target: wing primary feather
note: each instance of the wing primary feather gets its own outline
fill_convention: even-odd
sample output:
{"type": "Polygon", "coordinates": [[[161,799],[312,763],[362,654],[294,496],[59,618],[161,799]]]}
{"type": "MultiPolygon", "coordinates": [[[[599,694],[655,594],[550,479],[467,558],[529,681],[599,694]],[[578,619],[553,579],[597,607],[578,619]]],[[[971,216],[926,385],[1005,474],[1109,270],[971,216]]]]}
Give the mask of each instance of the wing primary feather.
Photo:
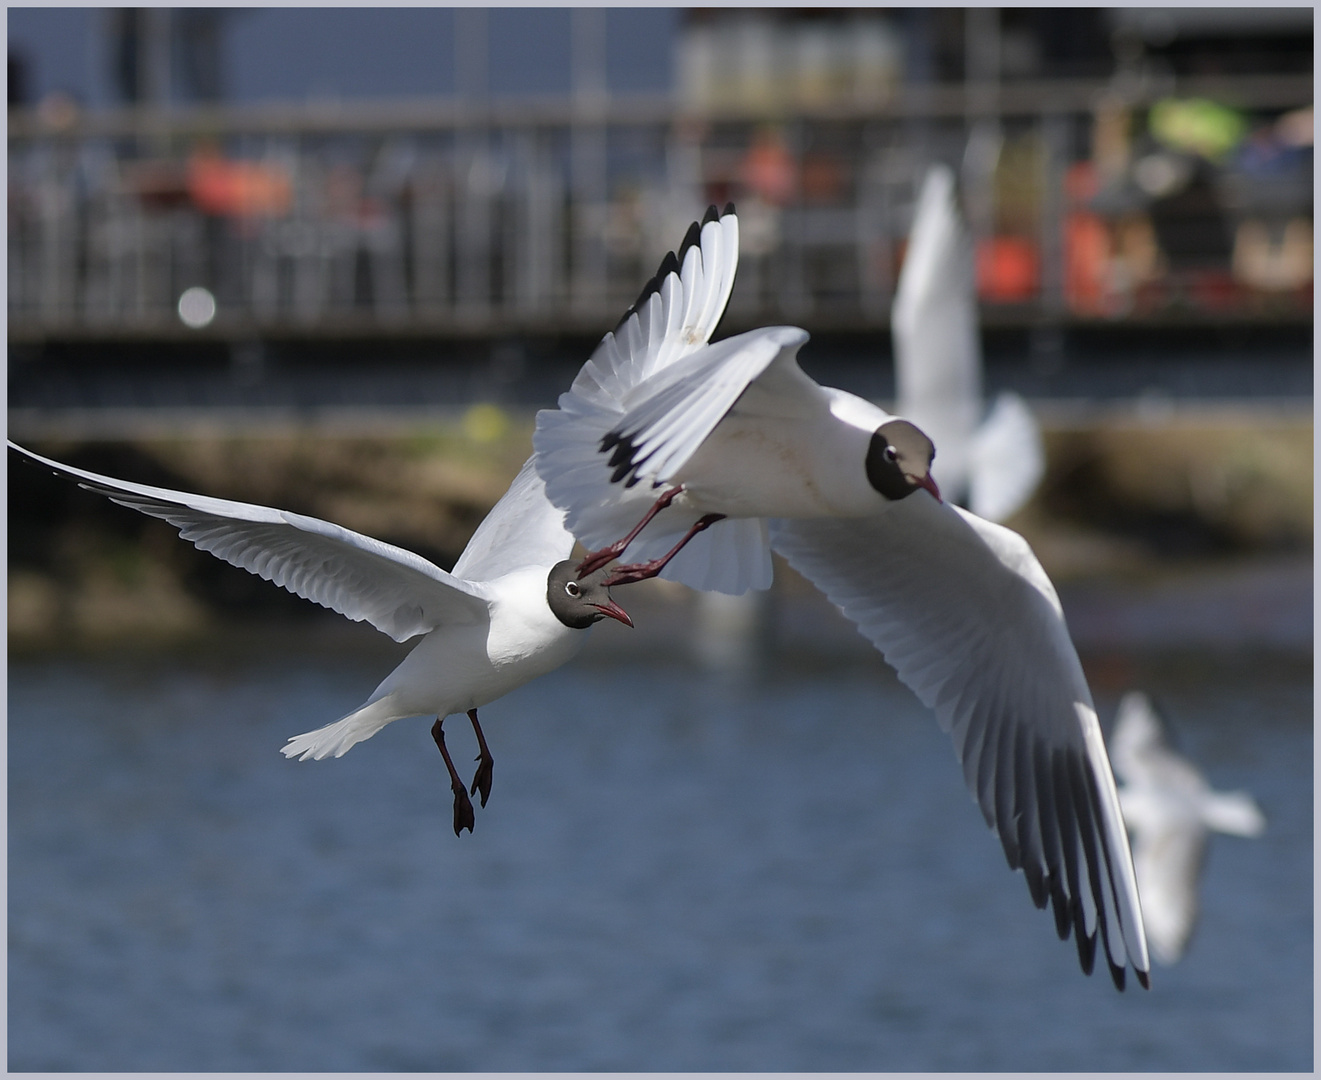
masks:
{"type": "Polygon", "coordinates": [[[681,267],[690,248],[700,247],[701,227],[708,220],[713,220],[708,217],[715,207],[710,207],[707,212],[708,216],[703,218],[702,222],[692,222],[689,226],[677,254],[677,262],[681,267]]]}
{"type": "Polygon", "coordinates": [[[985,715],[983,740],[979,752],[976,792],[984,815],[989,825],[999,833],[996,796],[996,769],[999,743],[1004,724],[998,701],[993,699],[983,710],[985,715]]]}
{"type": "Polygon", "coordinates": [[[1034,773],[1032,767],[1031,739],[1024,727],[1020,726],[1015,729],[1014,747],[1015,774],[1015,823],[1023,870],[1034,904],[1041,910],[1049,902],[1045,881],[1045,863],[1036,823],[1040,815],[1036,794],[1034,773]]]}
{"type": "Polygon", "coordinates": [[[1115,961],[1115,950],[1123,946],[1123,928],[1118,925],[1119,903],[1112,890],[1107,903],[1106,886],[1111,885],[1110,872],[1110,858],[1106,852],[1106,845],[1098,843],[1100,831],[1100,794],[1096,789],[1096,780],[1087,764],[1076,758],[1069,758],[1077,779],[1079,796],[1085,799],[1092,829],[1083,829],[1083,843],[1086,847],[1091,888],[1096,897],[1096,920],[1100,925],[1100,935],[1110,972],[1116,990],[1124,990],[1124,964],[1115,961]],[[1106,876],[1102,882],[1102,869],[1106,876]]]}
{"type": "Polygon", "coordinates": [[[633,315],[639,313],[651,296],[659,293],[667,275],[679,273],[679,262],[674,252],[670,250],[664,257],[656,274],[645,283],[636,301],[628,308],[615,327],[615,334],[618,335],[621,329],[633,315]]]}
{"type": "Polygon", "coordinates": [[[1061,842],[1056,818],[1057,802],[1053,786],[1049,752],[1043,742],[1037,741],[1033,747],[1033,761],[1040,808],[1039,823],[1042,840],[1043,855],[1048,874],[1048,881],[1057,933],[1061,940],[1067,939],[1069,931],[1069,908],[1061,881],[1064,870],[1061,842]]]}
{"type": "Polygon", "coordinates": [[[1054,801],[1065,867],[1065,889],[1081,966],[1084,972],[1090,976],[1094,964],[1095,942],[1086,929],[1079,878],[1077,825],[1069,796],[1069,787],[1065,749],[1057,749],[1052,756],[1052,785],[1054,789],[1054,801]]]}
{"type": "Polygon", "coordinates": [[[1075,754],[1066,756],[1072,799],[1079,826],[1079,834],[1087,866],[1088,885],[1098,910],[1096,919],[1106,957],[1112,968],[1110,944],[1110,928],[1103,896],[1098,853],[1096,847],[1097,820],[1091,802],[1091,794],[1081,760],[1075,754]]]}
{"type": "Polygon", "coordinates": [[[1048,883],[1053,915],[1055,920],[1057,936],[1062,941],[1067,940],[1072,926],[1070,905],[1057,876],[1052,876],[1048,883]]]}
{"type": "Polygon", "coordinates": [[[1097,827],[1097,842],[1099,849],[1098,867],[1103,873],[1101,885],[1104,892],[1098,889],[1098,896],[1104,903],[1104,915],[1103,926],[1109,929],[1104,936],[1112,975],[1115,979],[1117,988],[1122,991],[1127,963],[1125,926],[1109,848],[1105,841],[1103,829],[1104,821],[1099,784],[1090,762],[1081,762],[1079,766],[1085,780],[1085,789],[1097,827]]]}
{"type": "Polygon", "coordinates": [[[981,786],[980,773],[980,764],[985,752],[987,736],[988,721],[981,711],[968,707],[969,717],[966,724],[966,733],[961,750],[963,770],[966,784],[981,807],[989,825],[993,824],[980,797],[981,786]]]}
{"type": "MultiPolygon", "coordinates": [[[[1011,869],[1020,869],[1023,865],[1022,847],[1019,843],[1014,816],[1014,808],[1016,788],[1016,764],[1013,753],[1015,726],[1010,720],[1006,719],[1001,722],[996,745],[994,775],[997,828],[1011,869]]],[[[1004,707],[998,699],[995,704],[999,711],[1004,707]]]]}
{"type": "Polygon", "coordinates": [[[701,225],[704,226],[709,223],[717,221],[721,215],[716,206],[715,204],[710,204],[701,220],[701,225]]]}

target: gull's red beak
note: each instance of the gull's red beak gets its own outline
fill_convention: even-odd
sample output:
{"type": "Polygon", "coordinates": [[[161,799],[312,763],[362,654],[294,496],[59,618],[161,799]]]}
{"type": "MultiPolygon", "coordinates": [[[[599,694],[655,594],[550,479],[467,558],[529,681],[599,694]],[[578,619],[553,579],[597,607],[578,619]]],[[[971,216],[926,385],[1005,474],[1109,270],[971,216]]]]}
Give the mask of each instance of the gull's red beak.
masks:
{"type": "Polygon", "coordinates": [[[918,486],[923,488],[932,494],[935,499],[939,502],[943,502],[937,485],[933,477],[929,473],[920,479],[914,479],[918,486]]]}
{"type": "Polygon", "coordinates": [[[593,604],[591,605],[603,614],[620,622],[631,628],[635,626],[628,614],[620,607],[611,600],[603,604],[593,604]]]}

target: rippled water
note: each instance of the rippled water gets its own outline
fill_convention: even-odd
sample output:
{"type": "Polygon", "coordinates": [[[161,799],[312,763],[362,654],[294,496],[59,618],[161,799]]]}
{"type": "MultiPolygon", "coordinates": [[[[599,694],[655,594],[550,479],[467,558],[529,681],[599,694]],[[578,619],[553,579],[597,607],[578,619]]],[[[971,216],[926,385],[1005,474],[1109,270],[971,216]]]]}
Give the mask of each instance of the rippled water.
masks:
{"type": "MultiPolygon", "coordinates": [[[[1149,663],[1124,669],[1168,704],[1184,744],[1220,787],[1252,790],[1270,818],[1262,840],[1221,839],[1211,846],[1200,929],[1183,963],[1154,971],[1154,990],[1116,993],[1104,972],[1087,979],[989,835],[965,790],[945,735],[881,664],[789,671],[739,686],[682,667],[577,663],[490,706],[482,714],[497,759],[494,790],[473,834],[454,838],[443,768],[422,720],[396,723],[337,762],[291,763],[276,753],[286,737],[337,717],[365,697],[387,666],[379,661],[266,657],[261,661],[11,662],[9,674],[9,1067],[14,1070],[1306,1070],[1312,1067],[1312,699],[1310,667],[1300,663],[1149,663]]],[[[1121,686],[1098,673],[1098,703],[1107,722],[1121,686]]],[[[466,722],[454,719],[450,741],[461,761],[474,751],[466,722]]]]}

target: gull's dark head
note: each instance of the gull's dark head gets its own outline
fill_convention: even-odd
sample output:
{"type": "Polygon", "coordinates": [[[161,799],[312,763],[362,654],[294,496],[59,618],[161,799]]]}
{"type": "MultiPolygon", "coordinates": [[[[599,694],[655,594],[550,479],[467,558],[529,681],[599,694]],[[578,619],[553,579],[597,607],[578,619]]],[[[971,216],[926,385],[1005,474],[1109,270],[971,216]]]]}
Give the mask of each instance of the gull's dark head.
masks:
{"type": "Polygon", "coordinates": [[[566,560],[556,564],[548,574],[547,602],[552,612],[561,623],[573,629],[584,629],[605,617],[613,618],[632,628],[633,624],[627,613],[613,601],[604,582],[608,572],[604,568],[582,576],[577,575],[577,560],[566,560]]]}
{"type": "Polygon", "coordinates": [[[930,467],[935,455],[935,448],[928,436],[913,424],[905,420],[892,420],[882,425],[873,433],[866,458],[866,475],[872,487],[887,499],[897,502],[922,487],[940,501],[939,489],[930,474],[930,467]]]}

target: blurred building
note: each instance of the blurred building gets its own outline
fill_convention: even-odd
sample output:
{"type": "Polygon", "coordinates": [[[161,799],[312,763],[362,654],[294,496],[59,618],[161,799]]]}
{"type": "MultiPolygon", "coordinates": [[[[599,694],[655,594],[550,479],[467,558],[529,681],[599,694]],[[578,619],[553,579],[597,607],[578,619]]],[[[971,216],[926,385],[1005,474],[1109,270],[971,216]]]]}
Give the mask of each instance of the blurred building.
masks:
{"type": "Polygon", "coordinates": [[[805,9],[667,11],[424,9],[111,9],[55,12],[43,23],[11,11],[9,163],[9,315],[11,343],[124,337],[248,342],[266,337],[468,337],[600,332],[709,201],[735,200],[743,223],[744,253],[730,324],[794,320],[815,329],[884,330],[918,183],[931,161],[954,165],[978,246],[978,279],[988,323],[1055,326],[1219,320],[1305,324],[1311,317],[1311,9],[805,9]],[[62,55],[69,64],[64,87],[50,69],[62,55]],[[257,69],[287,78],[281,86],[255,81],[257,69]],[[661,56],[669,79],[644,73],[661,56]]]}

